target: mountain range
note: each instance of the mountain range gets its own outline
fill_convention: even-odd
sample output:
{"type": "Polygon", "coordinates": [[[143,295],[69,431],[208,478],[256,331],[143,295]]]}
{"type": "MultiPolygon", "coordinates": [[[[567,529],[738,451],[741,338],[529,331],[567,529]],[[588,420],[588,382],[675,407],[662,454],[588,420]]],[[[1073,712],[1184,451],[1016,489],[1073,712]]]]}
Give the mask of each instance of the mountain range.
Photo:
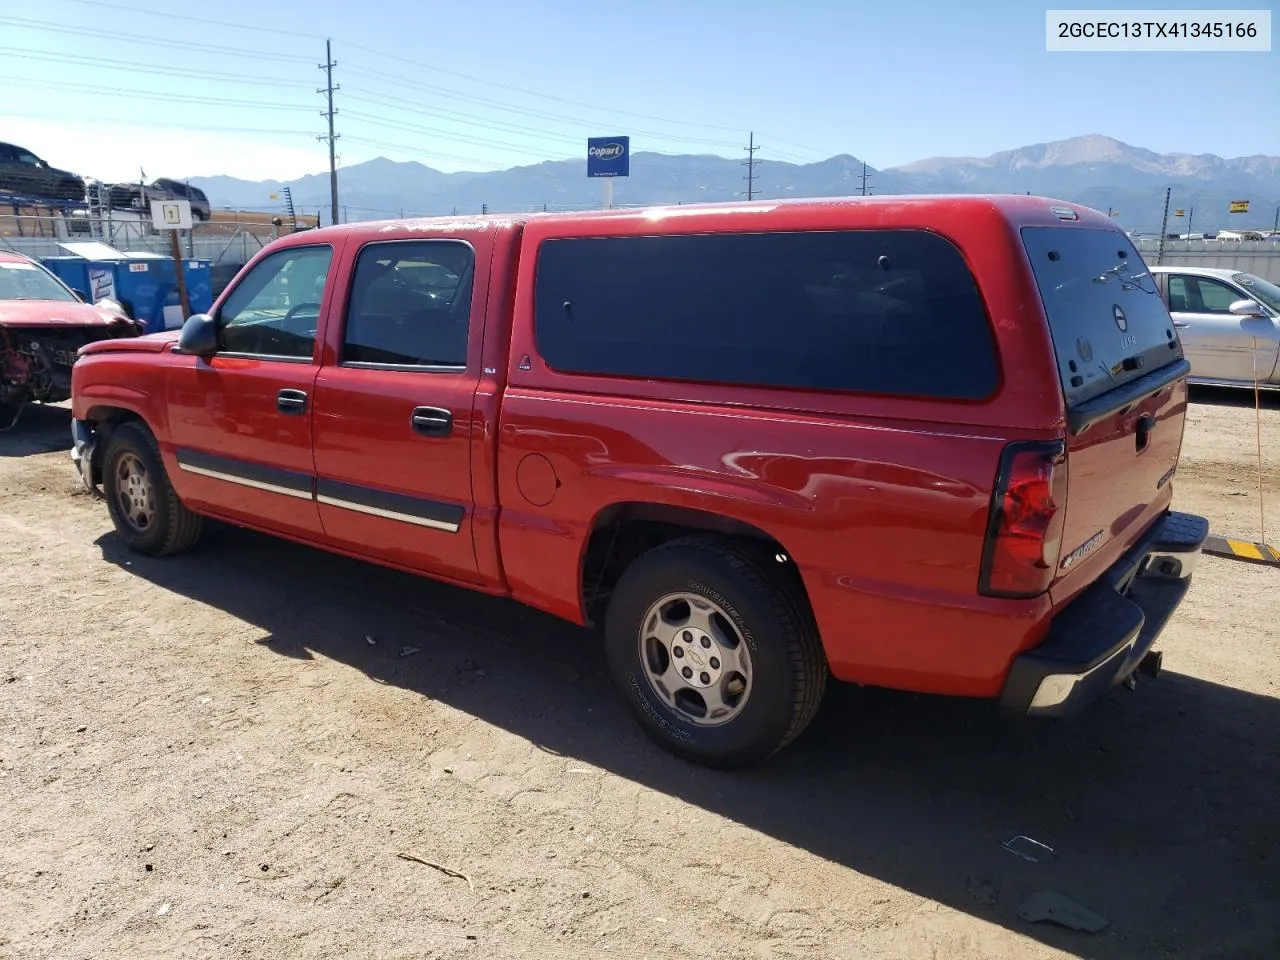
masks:
{"type": "MultiPolygon", "coordinates": [[[[1280,202],[1280,156],[1256,156],[1228,159],[1209,154],[1161,154],[1095,134],[1001,152],[987,157],[937,157],[885,169],[866,168],[866,190],[872,194],[1031,193],[1072,201],[1115,214],[1118,222],[1131,232],[1159,232],[1166,188],[1171,188],[1169,231],[1186,232],[1185,219],[1174,219],[1174,209],[1191,209],[1193,230],[1243,229],[1271,230],[1280,202]],[[1250,200],[1249,213],[1229,214],[1230,201],[1250,200]]],[[[583,160],[552,161],[491,172],[444,173],[416,162],[379,158],[340,169],[339,188],[344,220],[364,220],[410,215],[524,211],[590,208],[601,203],[601,185],[586,178],[583,160]]],[[[639,152],[632,156],[630,178],[615,181],[614,204],[639,205],[743,199],[747,188],[742,160],[706,155],[673,155],[639,152]]],[[[808,165],[762,160],[756,164],[754,195],[766,199],[855,195],[862,190],[864,163],[854,156],[841,155],[808,165]]],[[[268,198],[288,185],[298,212],[322,211],[328,223],[329,179],[325,172],[290,181],[248,181],[224,176],[192,177],[190,182],[207,192],[214,209],[280,210],[282,201],[268,198]]]]}

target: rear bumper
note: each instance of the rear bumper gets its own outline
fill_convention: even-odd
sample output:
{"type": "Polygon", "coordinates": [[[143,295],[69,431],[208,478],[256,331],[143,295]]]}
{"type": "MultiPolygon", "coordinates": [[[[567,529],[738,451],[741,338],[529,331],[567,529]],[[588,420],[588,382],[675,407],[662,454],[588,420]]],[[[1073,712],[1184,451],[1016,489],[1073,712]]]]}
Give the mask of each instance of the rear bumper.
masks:
{"type": "Polygon", "coordinates": [[[1195,564],[1208,534],[1208,521],[1193,514],[1166,512],[1147,534],[1099,579],[1055,615],[1044,643],[1014,659],[1000,697],[1001,708],[1008,713],[1039,716],[1062,716],[1078,712],[1135,671],[1186,594],[1195,564]]]}

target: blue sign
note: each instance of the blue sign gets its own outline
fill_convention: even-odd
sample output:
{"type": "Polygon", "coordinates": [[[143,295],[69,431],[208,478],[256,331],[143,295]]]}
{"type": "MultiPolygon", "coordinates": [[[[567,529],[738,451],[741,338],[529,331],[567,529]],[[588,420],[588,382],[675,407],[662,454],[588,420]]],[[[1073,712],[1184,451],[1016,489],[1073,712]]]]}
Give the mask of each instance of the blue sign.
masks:
{"type": "Polygon", "coordinates": [[[629,136],[615,137],[588,138],[587,174],[588,178],[605,177],[629,177],[629,136]]]}

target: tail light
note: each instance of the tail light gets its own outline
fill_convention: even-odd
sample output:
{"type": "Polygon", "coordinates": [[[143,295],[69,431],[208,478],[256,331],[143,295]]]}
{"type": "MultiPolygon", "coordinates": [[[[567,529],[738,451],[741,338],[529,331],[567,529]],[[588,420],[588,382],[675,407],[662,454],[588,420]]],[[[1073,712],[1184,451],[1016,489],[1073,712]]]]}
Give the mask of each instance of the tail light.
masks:
{"type": "Polygon", "coordinates": [[[978,592],[989,596],[1023,598],[1038,596],[1047,590],[1053,581],[1059,559],[1065,516],[1067,485],[1066,447],[1064,441],[1011,443],[1003,451],[991,506],[978,592]]]}

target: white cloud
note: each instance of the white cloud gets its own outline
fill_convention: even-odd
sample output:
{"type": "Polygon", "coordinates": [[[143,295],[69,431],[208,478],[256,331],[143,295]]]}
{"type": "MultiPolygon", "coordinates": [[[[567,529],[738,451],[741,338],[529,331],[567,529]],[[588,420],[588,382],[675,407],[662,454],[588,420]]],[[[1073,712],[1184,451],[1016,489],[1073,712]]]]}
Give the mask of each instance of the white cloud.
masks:
{"type": "Polygon", "coordinates": [[[88,113],[82,121],[69,122],[0,115],[0,139],[21,145],[54,165],[83,176],[113,182],[137,180],[143,168],[149,181],[157,177],[181,178],[222,174],[252,180],[272,179],[287,180],[327,170],[327,150],[324,144],[301,136],[284,139],[281,135],[203,132],[96,120],[88,113]]]}

